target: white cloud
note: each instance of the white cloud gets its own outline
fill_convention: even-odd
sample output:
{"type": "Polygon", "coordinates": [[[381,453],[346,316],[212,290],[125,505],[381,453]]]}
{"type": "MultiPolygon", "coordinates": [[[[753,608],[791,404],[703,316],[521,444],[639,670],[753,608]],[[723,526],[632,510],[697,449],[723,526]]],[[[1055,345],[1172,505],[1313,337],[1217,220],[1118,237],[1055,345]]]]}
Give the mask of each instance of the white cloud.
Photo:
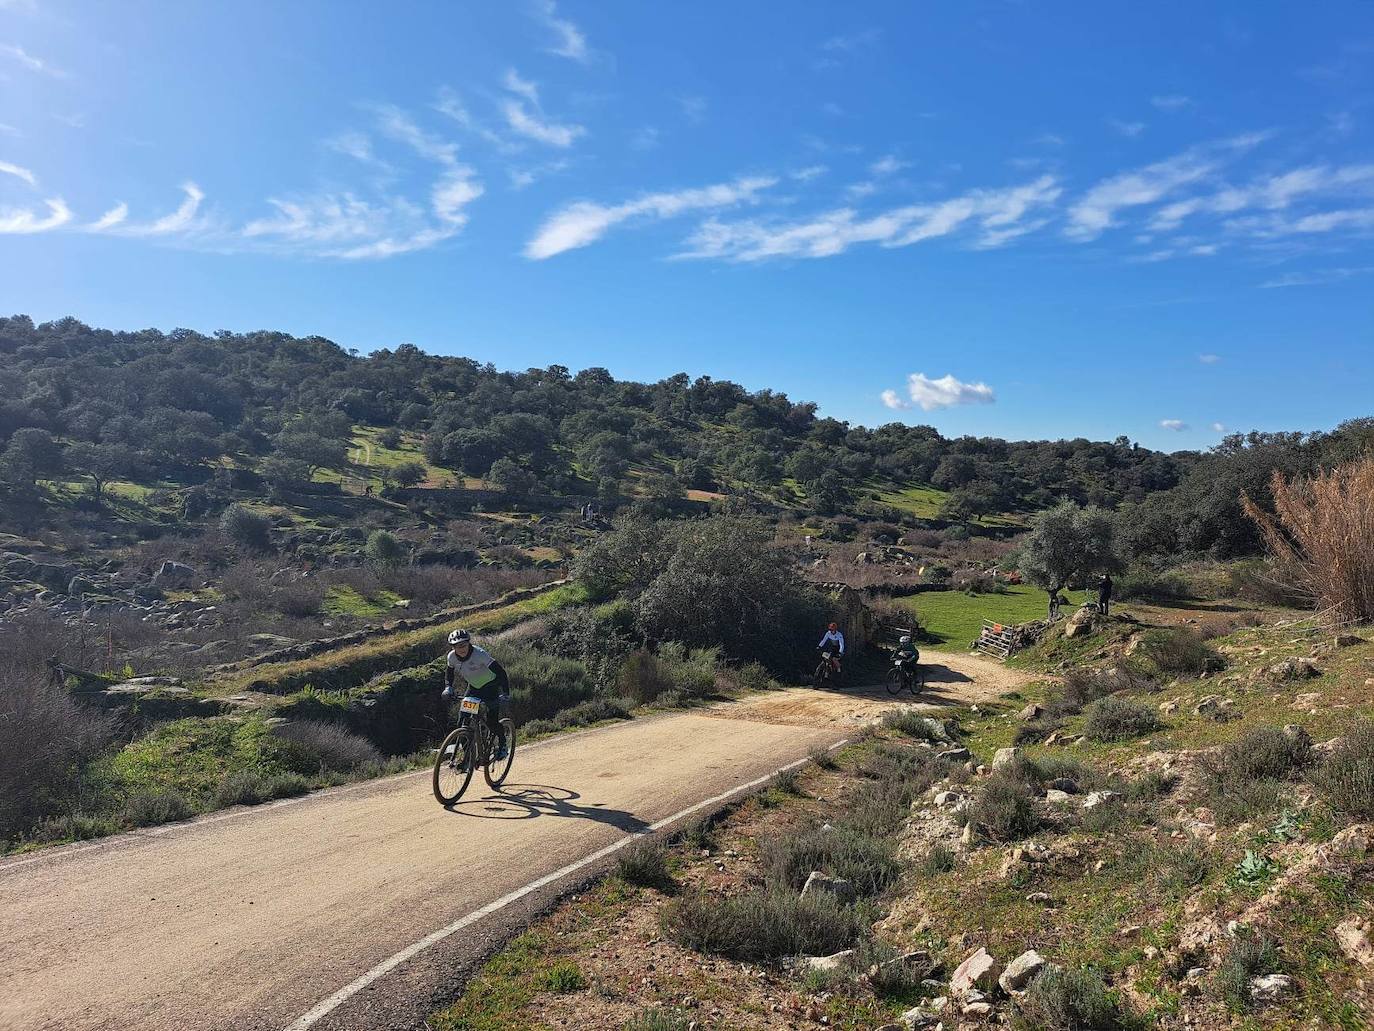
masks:
{"type": "Polygon", "coordinates": [[[846,195],[851,198],[858,199],[871,195],[877,191],[877,184],[871,181],[864,181],[849,185],[846,189],[846,195]]]}
{"type": "Polygon", "coordinates": [[[1064,138],[1054,133],[1043,133],[1030,142],[1037,145],[1056,147],[1063,146],[1065,142],[1064,138]]]}
{"type": "Polygon", "coordinates": [[[1181,432],[1188,429],[1188,424],[1180,419],[1161,419],[1158,425],[1162,428],[1174,432],[1181,432]]]}
{"type": "Polygon", "coordinates": [[[935,380],[921,373],[913,373],[908,376],[906,388],[910,400],[904,399],[894,389],[882,391],[881,398],[886,406],[893,409],[907,409],[915,405],[926,411],[964,405],[989,404],[995,401],[994,389],[982,382],[971,383],[958,380],[951,373],[935,380]]]}
{"type": "Polygon", "coordinates": [[[406,112],[392,105],[372,105],[371,109],[375,115],[379,131],[389,138],[405,144],[422,157],[442,165],[452,165],[456,163],[458,146],[422,129],[406,112]]]}
{"type": "Polygon", "coordinates": [[[1272,279],[1260,284],[1262,288],[1280,288],[1319,285],[1343,281],[1353,277],[1374,274],[1374,266],[1359,266],[1357,267],[1336,267],[1304,273],[1293,273],[1272,279]]]}
{"type": "Polygon", "coordinates": [[[679,105],[688,121],[695,124],[699,124],[704,121],[707,108],[707,102],[705,98],[698,96],[688,96],[679,98],[679,105]]]}
{"type": "Polygon", "coordinates": [[[644,126],[637,130],[631,135],[629,145],[633,150],[642,151],[652,150],[658,146],[660,141],[660,131],[654,126],[644,126]]]}
{"type": "Polygon", "coordinates": [[[1199,354],[1198,359],[1200,363],[1207,364],[1216,364],[1221,362],[1221,356],[1210,353],[1199,354]]]}
{"type": "Polygon", "coordinates": [[[1130,138],[1138,137],[1146,127],[1146,123],[1137,121],[1129,122],[1113,118],[1108,118],[1107,121],[1112,128],[1121,135],[1130,138]]]}
{"type": "Polygon", "coordinates": [[[823,175],[828,171],[828,167],[824,165],[812,165],[789,173],[790,177],[801,182],[808,182],[823,175]]]}
{"type": "Polygon", "coordinates": [[[22,180],[31,186],[36,187],[37,183],[36,178],[30,170],[8,162],[0,161],[0,174],[7,174],[13,176],[22,180]]]}
{"type": "Polygon", "coordinates": [[[876,28],[870,28],[852,33],[836,35],[825,40],[821,45],[822,51],[849,53],[864,49],[876,43],[881,36],[881,30],[876,28]]]}
{"type": "Polygon", "coordinates": [[[1226,428],[1224,424],[1218,421],[1211,424],[1211,429],[1218,434],[1223,434],[1226,432],[1226,428]]]}
{"type": "Polygon", "coordinates": [[[91,232],[103,232],[121,224],[126,220],[128,213],[128,207],[126,203],[120,202],[106,212],[95,222],[86,227],[91,232]]]}
{"type": "Polygon", "coordinates": [[[32,234],[53,230],[71,221],[72,213],[61,198],[53,198],[45,201],[48,211],[47,217],[37,216],[32,210],[19,208],[0,208],[0,234],[32,234]]]}
{"type": "Polygon", "coordinates": [[[1189,198],[1166,205],[1157,212],[1151,221],[1150,228],[1155,231],[1168,231],[1178,227],[1187,218],[1199,213],[1232,214],[1252,207],[1270,211],[1284,210],[1306,195],[1335,192],[1374,184],[1374,164],[1335,166],[1309,166],[1259,178],[1244,187],[1227,187],[1209,195],[1189,198]]]}
{"type": "Polygon", "coordinates": [[[206,194],[193,182],[188,181],[181,186],[184,196],[182,203],[172,212],[150,223],[132,226],[124,226],[122,231],[130,235],[143,236],[166,236],[183,233],[195,227],[197,213],[206,194]]]}
{"type": "Polygon", "coordinates": [[[547,52],[583,63],[589,60],[590,54],[585,36],[573,22],[558,16],[554,0],[543,0],[536,6],[545,25],[554,32],[557,41],[547,52]]]}
{"type": "Polygon", "coordinates": [[[0,135],[4,135],[18,137],[22,135],[22,134],[18,128],[7,124],[0,123],[0,135]]]}
{"type": "Polygon", "coordinates": [[[1069,211],[1070,224],[1064,233],[1070,238],[1081,241],[1092,240],[1114,225],[1116,213],[1123,209],[1156,203],[1178,190],[1205,178],[1217,171],[1228,157],[1248,149],[1262,140],[1264,136],[1252,134],[1193,148],[1173,157],[1101,181],[1090,189],[1069,211]]]}
{"type": "Polygon", "coordinates": [[[1031,210],[1051,207],[1062,192],[1051,175],[1014,188],[975,191],[940,202],[903,206],[863,219],[851,208],[841,208],[791,222],[749,220],[730,224],[712,218],[687,241],[687,249],[679,258],[716,258],[732,261],[756,261],[779,257],[818,258],[840,254],[855,244],[872,243],[887,247],[901,247],[953,233],[971,223],[980,229],[975,245],[994,248],[1039,226],[1021,221],[1031,210]]]}
{"type": "Polygon", "coordinates": [[[571,204],[549,217],[524,248],[525,257],[542,260],[567,251],[589,245],[602,237],[614,226],[634,218],[668,219],[690,211],[723,208],[754,201],[758,193],[775,185],[778,180],[774,177],[745,177],[734,181],[700,188],[650,194],[622,204],[610,206],[585,201],[571,204]]]}
{"type": "Polygon", "coordinates": [[[66,78],[66,73],[47,62],[28,53],[21,46],[10,44],[0,44],[0,55],[5,55],[28,70],[58,78],[66,78]]]}
{"type": "Polygon", "coordinates": [[[361,162],[369,164],[376,163],[377,159],[373,151],[370,138],[364,133],[356,131],[348,131],[326,141],[326,145],[331,149],[361,162]]]}
{"type": "Polygon", "coordinates": [[[1164,111],[1177,111],[1192,105],[1191,97],[1179,94],[1168,94],[1166,95],[1157,95],[1151,98],[1151,103],[1158,109],[1164,111]]]}
{"type": "Polygon", "coordinates": [[[506,99],[500,107],[510,129],[517,134],[544,144],[560,148],[570,147],[574,141],[587,132],[583,126],[574,124],[564,125],[550,121],[544,116],[539,100],[538,88],[535,83],[521,78],[514,69],[507,71],[504,81],[505,88],[522,99],[506,99]]]}
{"type": "Polygon", "coordinates": [[[894,155],[888,155],[872,163],[869,167],[870,172],[876,176],[884,176],[894,174],[910,166],[910,162],[899,159],[894,155]]]}

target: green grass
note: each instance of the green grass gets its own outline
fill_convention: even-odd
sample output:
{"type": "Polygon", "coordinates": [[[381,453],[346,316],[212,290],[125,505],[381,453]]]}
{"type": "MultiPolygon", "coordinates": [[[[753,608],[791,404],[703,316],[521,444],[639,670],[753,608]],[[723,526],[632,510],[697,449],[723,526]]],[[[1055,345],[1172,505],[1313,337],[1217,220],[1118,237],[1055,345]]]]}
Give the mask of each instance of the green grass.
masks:
{"type": "Polygon", "coordinates": [[[1048,598],[1044,591],[1026,585],[1012,585],[1002,594],[969,595],[956,591],[928,592],[902,599],[916,614],[927,641],[937,648],[964,649],[980,635],[983,619],[1014,624],[1042,618],[1047,614],[1048,598]]]}
{"type": "Polygon", "coordinates": [[[919,485],[895,491],[881,491],[876,494],[877,500],[885,504],[920,518],[938,518],[941,506],[948,495],[945,491],[926,485],[919,485]]]}
{"type": "Polygon", "coordinates": [[[325,592],[324,611],[327,615],[336,616],[347,615],[365,617],[377,616],[392,613],[401,596],[391,591],[383,589],[378,591],[371,597],[366,597],[349,585],[333,585],[325,592]]]}

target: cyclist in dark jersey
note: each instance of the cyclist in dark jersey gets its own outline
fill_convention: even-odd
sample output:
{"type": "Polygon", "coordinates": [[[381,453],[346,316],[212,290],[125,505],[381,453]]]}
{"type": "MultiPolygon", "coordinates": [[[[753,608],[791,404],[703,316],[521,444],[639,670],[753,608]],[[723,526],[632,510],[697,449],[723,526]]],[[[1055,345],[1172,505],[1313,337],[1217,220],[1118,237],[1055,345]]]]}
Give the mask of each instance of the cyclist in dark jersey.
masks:
{"type": "Polygon", "coordinates": [[[485,719],[496,743],[496,752],[492,759],[499,761],[506,757],[507,747],[501,716],[509,701],[509,679],[507,673],[498,661],[482,648],[474,646],[467,631],[459,629],[449,634],[448,641],[452,648],[447,657],[445,673],[445,688],[441,697],[447,702],[453,699],[456,675],[460,675],[466,686],[467,693],[486,702],[485,719]]]}

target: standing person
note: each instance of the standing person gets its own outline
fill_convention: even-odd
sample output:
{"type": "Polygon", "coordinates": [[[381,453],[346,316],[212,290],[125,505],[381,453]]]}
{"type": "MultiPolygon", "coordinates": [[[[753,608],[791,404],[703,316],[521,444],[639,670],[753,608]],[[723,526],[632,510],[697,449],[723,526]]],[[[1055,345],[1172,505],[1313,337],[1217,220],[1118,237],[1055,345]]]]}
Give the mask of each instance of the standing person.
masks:
{"type": "Polygon", "coordinates": [[[1098,606],[1100,614],[1105,617],[1108,615],[1112,591],[1112,581],[1108,573],[1104,573],[1101,578],[1098,585],[1098,606]]]}
{"type": "Polygon", "coordinates": [[[447,657],[445,673],[446,686],[441,696],[446,703],[454,697],[455,674],[461,675],[470,694],[486,702],[485,715],[488,728],[497,744],[493,760],[501,762],[507,755],[507,744],[501,715],[509,700],[509,680],[506,672],[499,662],[485,650],[472,644],[469,633],[459,628],[450,633],[448,641],[452,648],[447,657]]]}
{"type": "Polygon", "coordinates": [[[1049,592],[1049,619],[1051,623],[1057,621],[1060,615],[1060,607],[1063,600],[1057,589],[1049,592]]]}

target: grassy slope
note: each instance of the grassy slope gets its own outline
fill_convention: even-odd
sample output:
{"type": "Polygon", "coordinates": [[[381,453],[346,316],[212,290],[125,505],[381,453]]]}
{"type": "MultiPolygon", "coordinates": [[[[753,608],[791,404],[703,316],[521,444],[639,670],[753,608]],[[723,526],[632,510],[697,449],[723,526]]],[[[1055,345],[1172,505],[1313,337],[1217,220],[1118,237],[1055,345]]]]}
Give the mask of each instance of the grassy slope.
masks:
{"type": "Polygon", "coordinates": [[[1048,601],[1045,591],[1024,585],[1012,585],[1002,594],[969,595],[956,591],[927,592],[900,600],[916,613],[926,640],[932,642],[935,648],[964,649],[978,637],[984,620],[1014,624],[1045,618],[1048,601]]]}

